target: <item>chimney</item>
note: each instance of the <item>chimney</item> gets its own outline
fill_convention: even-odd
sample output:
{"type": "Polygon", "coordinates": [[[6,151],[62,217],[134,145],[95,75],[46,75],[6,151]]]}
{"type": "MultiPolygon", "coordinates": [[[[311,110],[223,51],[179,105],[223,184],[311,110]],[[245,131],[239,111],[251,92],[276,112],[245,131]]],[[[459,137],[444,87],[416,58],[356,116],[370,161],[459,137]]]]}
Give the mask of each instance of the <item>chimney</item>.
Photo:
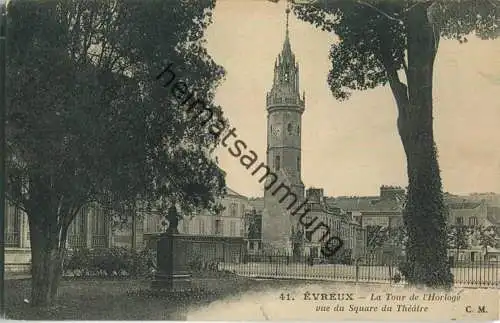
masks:
{"type": "Polygon", "coordinates": [[[324,193],[323,189],[313,188],[308,188],[306,192],[306,197],[309,201],[311,203],[318,203],[318,204],[323,202],[323,199],[324,193]]]}

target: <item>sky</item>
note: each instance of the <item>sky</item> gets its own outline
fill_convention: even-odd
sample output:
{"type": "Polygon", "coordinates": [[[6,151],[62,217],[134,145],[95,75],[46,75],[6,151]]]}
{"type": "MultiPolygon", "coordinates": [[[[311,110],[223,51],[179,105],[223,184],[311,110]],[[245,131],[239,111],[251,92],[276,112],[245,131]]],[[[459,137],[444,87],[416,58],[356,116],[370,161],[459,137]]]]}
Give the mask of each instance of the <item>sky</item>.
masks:
{"type": "MultiPolygon", "coordinates": [[[[331,95],[326,79],[331,63],[328,58],[329,48],[335,40],[334,35],[318,30],[308,23],[299,20],[291,14],[289,27],[291,45],[300,66],[300,86],[306,97],[306,105],[302,120],[302,179],[306,187],[321,187],[327,196],[354,195],[378,195],[380,185],[394,185],[407,186],[406,159],[396,127],[397,110],[389,87],[354,93],[348,101],[340,102],[331,95]]],[[[456,194],[466,194],[474,192],[500,192],[500,72],[500,39],[484,41],[472,37],[466,45],[450,40],[441,40],[434,72],[434,126],[444,190],[456,194]]],[[[215,100],[220,105],[240,139],[259,155],[259,161],[266,161],[266,111],[265,98],[272,85],[274,61],[281,50],[285,34],[285,2],[275,3],[262,0],[218,0],[212,25],[206,31],[207,49],[215,61],[226,69],[226,79],[218,89],[215,100]]],[[[220,147],[217,154],[221,167],[227,172],[226,183],[230,188],[246,196],[263,196],[263,186],[225,147],[220,147]]]]}

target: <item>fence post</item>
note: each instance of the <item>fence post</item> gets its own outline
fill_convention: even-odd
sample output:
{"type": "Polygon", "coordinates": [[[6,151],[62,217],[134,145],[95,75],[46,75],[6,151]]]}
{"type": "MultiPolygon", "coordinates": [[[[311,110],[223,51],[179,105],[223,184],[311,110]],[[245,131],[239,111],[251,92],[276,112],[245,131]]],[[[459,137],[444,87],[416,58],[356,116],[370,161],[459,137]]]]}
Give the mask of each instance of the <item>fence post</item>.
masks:
{"type": "Polygon", "coordinates": [[[357,257],[355,260],[355,282],[358,283],[359,279],[359,260],[357,257]]]}
{"type": "Polygon", "coordinates": [[[225,263],[226,261],[226,243],[227,242],[223,241],[223,255],[222,259],[223,261],[221,262],[225,263]]]}

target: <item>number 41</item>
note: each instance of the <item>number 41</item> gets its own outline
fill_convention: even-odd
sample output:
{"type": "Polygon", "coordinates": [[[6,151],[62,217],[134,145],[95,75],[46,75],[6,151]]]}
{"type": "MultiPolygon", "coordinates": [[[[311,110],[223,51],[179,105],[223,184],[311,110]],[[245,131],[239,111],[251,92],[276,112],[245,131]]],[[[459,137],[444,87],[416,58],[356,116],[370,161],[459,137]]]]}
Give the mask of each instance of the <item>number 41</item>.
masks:
{"type": "Polygon", "coordinates": [[[287,294],[282,293],[280,296],[280,299],[283,300],[292,300],[291,296],[289,296],[291,295],[287,293],[287,294]]]}

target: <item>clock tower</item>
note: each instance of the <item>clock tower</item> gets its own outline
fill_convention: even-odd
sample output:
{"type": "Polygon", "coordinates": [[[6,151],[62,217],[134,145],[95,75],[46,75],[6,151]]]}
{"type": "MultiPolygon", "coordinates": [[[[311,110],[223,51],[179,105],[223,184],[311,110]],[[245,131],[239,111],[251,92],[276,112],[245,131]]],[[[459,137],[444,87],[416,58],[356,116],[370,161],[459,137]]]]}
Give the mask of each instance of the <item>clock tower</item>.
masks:
{"type": "Polygon", "coordinates": [[[298,221],[290,213],[297,209],[304,199],[304,185],[301,179],[301,119],[305,105],[305,94],[300,95],[299,82],[299,67],[292,52],[289,38],[288,23],[290,10],[286,8],[286,32],[282,50],[275,61],[273,85],[266,97],[267,117],[267,165],[272,172],[278,176],[277,181],[270,187],[271,181],[265,181],[264,198],[264,209],[262,217],[262,237],[264,248],[270,247],[274,251],[290,253],[292,249],[292,236],[298,221]]]}
{"type": "MultiPolygon", "coordinates": [[[[295,56],[292,51],[289,38],[288,23],[288,18],[290,10],[287,8],[286,12],[287,18],[285,39],[281,53],[279,54],[274,66],[274,78],[272,88],[267,94],[266,100],[267,110],[267,164],[270,169],[278,175],[282,169],[287,176],[292,190],[301,201],[304,197],[304,185],[301,179],[301,118],[304,111],[305,103],[305,95],[300,96],[299,83],[299,67],[295,60],[295,56]]],[[[265,196],[271,194],[273,190],[266,190],[265,196]]]]}

